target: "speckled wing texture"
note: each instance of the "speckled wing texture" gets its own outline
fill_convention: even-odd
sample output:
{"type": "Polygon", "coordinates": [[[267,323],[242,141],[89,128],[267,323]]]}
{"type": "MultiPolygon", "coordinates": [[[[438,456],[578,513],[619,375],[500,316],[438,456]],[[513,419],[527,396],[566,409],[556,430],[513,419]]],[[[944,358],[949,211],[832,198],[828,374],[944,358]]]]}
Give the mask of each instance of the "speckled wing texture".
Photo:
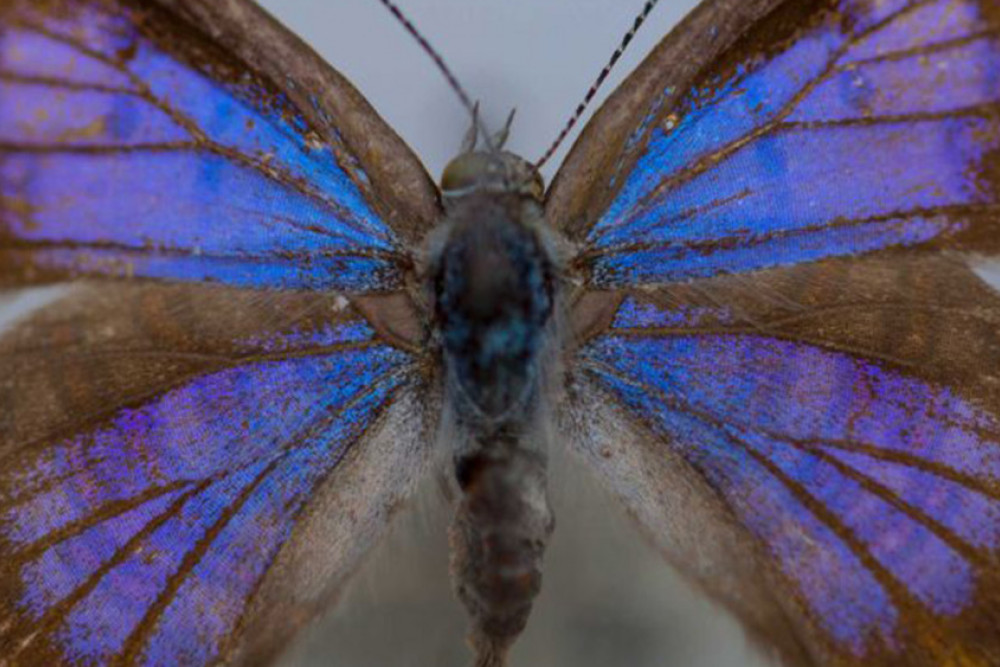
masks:
{"type": "Polygon", "coordinates": [[[600,112],[573,151],[548,198],[548,217],[581,248],[571,268],[580,283],[572,311],[575,348],[565,425],[574,442],[674,564],[739,615],[756,637],[774,646],[793,665],[1000,665],[1000,294],[981,277],[980,262],[1000,250],[998,151],[1000,147],[1000,7],[978,0],[863,0],[707,2],[670,35],[600,112]]]}
{"type": "Polygon", "coordinates": [[[419,164],[350,85],[250,2],[234,0],[219,2],[132,2],[128,0],[5,0],[0,11],[0,285],[68,276],[133,276],[265,288],[385,291],[401,284],[408,261],[407,247],[436,216],[436,191],[419,164]]]}
{"type": "Polygon", "coordinates": [[[402,288],[413,266],[409,250],[437,215],[437,193],[417,161],[348,84],[252,3],[238,1],[0,0],[0,286],[21,288],[70,279],[53,302],[0,330],[0,665],[159,665],[260,664],[272,659],[294,632],[329,604],[427,466],[434,399],[425,390],[416,309],[402,288]]]}

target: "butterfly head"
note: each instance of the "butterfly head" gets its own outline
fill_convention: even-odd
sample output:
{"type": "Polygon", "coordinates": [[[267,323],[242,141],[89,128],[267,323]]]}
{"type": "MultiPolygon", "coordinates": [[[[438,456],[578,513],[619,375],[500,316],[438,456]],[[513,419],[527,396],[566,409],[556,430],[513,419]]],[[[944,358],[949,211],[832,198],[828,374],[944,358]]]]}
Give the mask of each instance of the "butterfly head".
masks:
{"type": "Polygon", "coordinates": [[[475,193],[519,194],[540,201],[544,194],[544,180],[532,163],[510,152],[509,151],[472,151],[464,152],[450,162],[444,170],[441,181],[441,189],[446,199],[456,199],[475,193]]]}
{"type": "Polygon", "coordinates": [[[473,108],[472,124],[465,138],[459,155],[447,165],[442,175],[441,188],[446,200],[455,200],[474,194],[510,194],[521,195],[541,203],[544,193],[544,181],[539,171],[532,163],[503,149],[509,136],[516,110],[512,110],[501,130],[491,135],[487,133],[479,115],[478,102],[473,108]],[[481,134],[486,145],[484,150],[475,150],[481,134]]]}

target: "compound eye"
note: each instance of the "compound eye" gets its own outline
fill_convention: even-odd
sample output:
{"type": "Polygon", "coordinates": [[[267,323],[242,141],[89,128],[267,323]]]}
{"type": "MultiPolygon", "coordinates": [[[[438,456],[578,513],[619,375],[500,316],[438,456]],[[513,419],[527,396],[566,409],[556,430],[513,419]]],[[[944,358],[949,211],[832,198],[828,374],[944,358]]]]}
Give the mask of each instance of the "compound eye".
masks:
{"type": "Polygon", "coordinates": [[[446,167],[442,174],[440,186],[443,192],[448,193],[453,193],[465,189],[469,183],[469,177],[460,158],[449,163],[446,167]]]}
{"type": "Polygon", "coordinates": [[[489,165],[482,155],[477,153],[465,153],[452,160],[446,167],[442,174],[441,181],[441,189],[445,195],[457,195],[467,192],[483,182],[489,172],[489,165]]]}

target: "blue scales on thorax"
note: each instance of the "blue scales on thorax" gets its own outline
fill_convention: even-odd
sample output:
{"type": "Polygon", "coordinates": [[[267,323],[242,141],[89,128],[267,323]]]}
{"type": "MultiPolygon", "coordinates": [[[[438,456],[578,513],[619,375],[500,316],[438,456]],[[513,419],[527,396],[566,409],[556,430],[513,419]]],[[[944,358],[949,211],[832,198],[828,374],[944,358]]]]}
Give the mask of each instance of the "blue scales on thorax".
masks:
{"type": "Polygon", "coordinates": [[[450,229],[434,269],[434,288],[441,343],[460,409],[468,410],[491,421],[515,421],[531,395],[538,376],[537,362],[553,307],[553,267],[541,240],[531,224],[530,217],[541,217],[520,194],[502,194],[486,192],[469,195],[454,204],[449,213],[450,229]]]}

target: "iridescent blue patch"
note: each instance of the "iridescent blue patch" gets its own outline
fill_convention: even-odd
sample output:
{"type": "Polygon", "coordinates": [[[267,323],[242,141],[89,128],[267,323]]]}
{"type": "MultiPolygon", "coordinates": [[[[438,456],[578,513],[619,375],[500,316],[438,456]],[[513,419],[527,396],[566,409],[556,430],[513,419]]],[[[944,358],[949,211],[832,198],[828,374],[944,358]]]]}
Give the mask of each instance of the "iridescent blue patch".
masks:
{"type": "Polygon", "coordinates": [[[210,663],[232,632],[258,582],[288,536],[296,517],[314,490],[367,430],[405,377],[408,355],[376,343],[368,326],[359,322],[307,334],[293,332],[262,342],[274,359],[255,361],[187,380],[141,406],[118,410],[102,424],[72,437],[28,450],[5,462],[0,487],[8,498],[0,524],[0,541],[21,582],[16,607],[35,627],[51,623],[56,641],[68,660],[89,664],[141,649],[133,658],[144,664],[210,663]]]}
{"type": "Polygon", "coordinates": [[[990,110],[1000,99],[1000,45],[976,2],[862,3],[848,11],[850,22],[833,15],[804,34],[789,49],[759,64],[739,66],[730,77],[689,93],[678,112],[650,130],[648,145],[609,208],[588,234],[594,282],[603,286],[672,282],[928,244],[962,235],[971,216],[992,206],[994,193],[982,183],[989,156],[1000,147],[1000,124],[990,110]]]}
{"type": "Polygon", "coordinates": [[[26,10],[6,19],[0,42],[0,140],[5,158],[0,162],[0,239],[7,238],[4,261],[14,268],[51,270],[72,275],[138,276],[181,281],[209,281],[254,288],[369,290],[389,288],[399,283],[395,236],[366,201],[358,184],[368,180],[353,160],[347,168],[339,162],[349,158],[341,145],[323,142],[284,96],[251,77],[226,85],[180,60],[139,31],[133,18],[107,7],[82,3],[66,18],[26,10]]]}
{"type": "Polygon", "coordinates": [[[584,356],[598,381],[682,454],[723,494],[740,518],[770,550],[822,625],[839,641],[861,655],[873,630],[892,646],[901,604],[893,590],[904,590],[936,615],[955,615],[972,604],[975,585],[974,560],[1000,542],[1000,499],[990,491],[1000,479],[1000,423],[996,416],[964,400],[947,388],[905,376],[871,362],[806,344],[749,334],[665,335],[659,327],[684,327],[686,314],[655,313],[655,308],[626,302],[615,324],[616,332],[592,342],[584,356]]]}

